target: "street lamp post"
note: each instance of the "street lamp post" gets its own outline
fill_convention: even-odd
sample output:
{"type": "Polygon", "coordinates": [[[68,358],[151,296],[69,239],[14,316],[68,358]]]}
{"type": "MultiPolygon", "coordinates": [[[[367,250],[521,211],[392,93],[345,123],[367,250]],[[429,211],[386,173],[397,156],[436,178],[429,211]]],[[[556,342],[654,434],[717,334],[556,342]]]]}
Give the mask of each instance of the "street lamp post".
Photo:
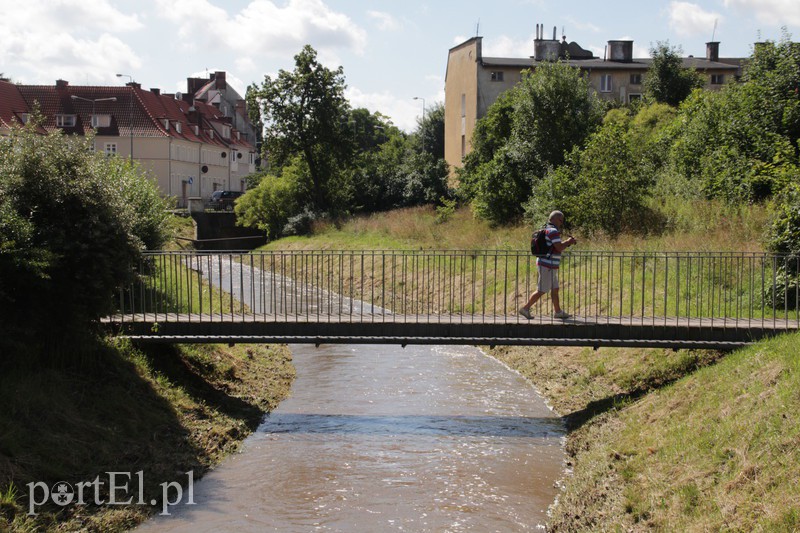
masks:
{"type": "Polygon", "coordinates": [[[425,150],[425,112],[426,114],[425,98],[416,96],[412,98],[415,100],[422,100],[423,113],[422,114],[421,134],[422,140],[422,151],[424,154],[425,150]]]}
{"type": "Polygon", "coordinates": [[[133,84],[134,82],[132,76],[125,74],[116,74],[117,77],[127,77],[129,80],[129,85],[131,92],[129,103],[129,125],[130,147],[130,159],[131,165],[133,162],[133,106],[134,88],[133,84]]]}
{"type": "Polygon", "coordinates": [[[94,125],[95,107],[96,102],[111,101],[115,101],[118,99],[115,97],[108,97],[93,99],[86,98],[76,95],[71,95],[72,100],[80,100],[92,103],[92,112],[91,116],[92,128],[96,130],[97,129],[94,125]]]}

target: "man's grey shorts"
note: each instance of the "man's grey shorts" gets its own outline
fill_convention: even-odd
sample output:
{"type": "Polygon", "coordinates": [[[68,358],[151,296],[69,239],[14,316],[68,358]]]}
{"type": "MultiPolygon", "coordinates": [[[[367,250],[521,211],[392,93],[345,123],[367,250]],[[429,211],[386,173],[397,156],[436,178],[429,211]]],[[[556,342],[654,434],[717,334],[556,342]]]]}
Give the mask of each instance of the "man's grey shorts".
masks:
{"type": "Polygon", "coordinates": [[[541,293],[547,293],[554,289],[559,289],[558,276],[558,269],[552,269],[539,265],[538,270],[539,276],[537,286],[537,291],[541,293]]]}

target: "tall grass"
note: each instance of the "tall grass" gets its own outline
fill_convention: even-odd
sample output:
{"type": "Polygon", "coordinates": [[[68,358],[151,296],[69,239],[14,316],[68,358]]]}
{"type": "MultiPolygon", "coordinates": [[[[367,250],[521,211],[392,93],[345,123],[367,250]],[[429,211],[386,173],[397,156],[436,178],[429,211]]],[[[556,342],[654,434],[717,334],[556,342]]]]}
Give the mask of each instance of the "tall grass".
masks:
{"type": "Polygon", "coordinates": [[[147,255],[139,267],[139,279],[120,293],[120,312],[124,313],[132,310],[139,313],[166,314],[184,313],[199,314],[240,314],[246,310],[245,306],[225,291],[211,284],[204,273],[213,269],[213,256],[206,256],[206,261],[199,260],[193,263],[188,263],[184,254],[171,253],[162,255],[147,255]]]}

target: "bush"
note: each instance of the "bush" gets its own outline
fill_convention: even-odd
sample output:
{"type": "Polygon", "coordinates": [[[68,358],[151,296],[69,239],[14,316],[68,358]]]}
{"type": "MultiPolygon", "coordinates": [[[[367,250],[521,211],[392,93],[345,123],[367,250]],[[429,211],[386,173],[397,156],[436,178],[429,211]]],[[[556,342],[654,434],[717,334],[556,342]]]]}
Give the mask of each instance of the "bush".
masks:
{"type": "Polygon", "coordinates": [[[247,191],[236,203],[235,210],[237,217],[237,224],[257,228],[265,232],[270,239],[278,239],[283,233],[284,227],[290,218],[298,214],[301,209],[298,201],[300,185],[297,180],[298,166],[293,166],[284,170],[283,176],[279,177],[270,175],[264,176],[256,187],[247,191]]]}
{"type": "MultiPolygon", "coordinates": [[[[59,132],[48,135],[35,134],[37,117],[26,128],[13,130],[9,137],[0,139],[0,308],[4,325],[30,343],[57,345],[72,337],[77,338],[93,330],[99,319],[113,312],[117,290],[131,280],[143,247],[160,247],[165,239],[166,202],[161,199],[153,182],[142,177],[135,168],[123,161],[90,151],[90,140],[63,135],[59,132]]],[[[10,335],[1,335],[0,343],[7,341],[10,335]]]]}
{"type": "Polygon", "coordinates": [[[575,149],[565,164],[553,171],[535,187],[533,195],[526,205],[526,215],[535,225],[538,221],[546,220],[546,214],[555,209],[563,210],[573,225],[589,232],[599,230],[614,235],[625,229],[640,230],[646,210],[645,204],[652,184],[652,177],[639,166],[640,161],[634,157],[633,141],[626,131],[627,122],[616,115],[614,119],[606,122],[603,127],[590,137],[584,150],[575,149]]]}

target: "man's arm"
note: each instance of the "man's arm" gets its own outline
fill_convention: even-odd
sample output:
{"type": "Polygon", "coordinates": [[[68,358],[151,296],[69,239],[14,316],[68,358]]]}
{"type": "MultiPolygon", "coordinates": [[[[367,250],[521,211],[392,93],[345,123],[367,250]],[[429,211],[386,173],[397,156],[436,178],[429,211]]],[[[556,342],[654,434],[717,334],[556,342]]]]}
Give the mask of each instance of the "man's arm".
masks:
{"type": "Polygon", "coordinates": [[[560,254],[564,250],[577,242],[574,237],[570,236],[566,241],[556,242],[552,245],[555,252],[560,254]]]}

